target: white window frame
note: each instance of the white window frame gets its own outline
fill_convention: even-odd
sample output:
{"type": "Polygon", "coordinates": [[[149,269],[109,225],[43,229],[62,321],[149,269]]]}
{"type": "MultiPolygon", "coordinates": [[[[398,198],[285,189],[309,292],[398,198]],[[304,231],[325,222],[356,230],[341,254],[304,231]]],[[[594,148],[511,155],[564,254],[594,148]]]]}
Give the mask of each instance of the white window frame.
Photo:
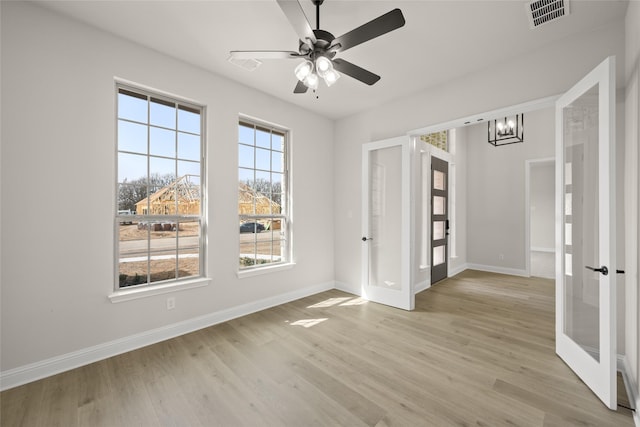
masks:
{"type": "MultiPolygon", "coordinates": [[[[283,173],[282,180],[281,205],[280,214],[238,214],[239,224],[246,222],[253,222],[276,218],[281,221],[281,239],[284,243],[281,249],[281,260],[247,266],[242,266],[238,263],[238,277],[246,277],[273,271],[291,268],[294,264],[292,260],[291,192],[290,171],[291,167],[290,150],[290,132],[287,128],[245,116],[240,116],[237,124],[238,128],[243,125],[254,128],[254,147],[256,147],[255,138],[256,128],[283,135],[283,144],[282,171],[276,171],[271,168],[269,172],[279,172],[283,173]]],[[[266,172],[265,170],[257,169],[255,163],[253,168],[248,168],[241,165],[238,157],[237,169],[238,173],[238,185],[240,181],[240,169],[266,172]]],[[[241,247],[242,233],[238,232],[239,239],[238,246],[238,261],[242,258],[241,247]]],[[[239,150],[242,145],[250,146],[241,142],[238,133],[237,145],[239,150]]],[[[252,233],[253,237],[257,239],[257,233],[252,233]]],[[[256,249],[254,256],[258,255],[256,249]]],[[[272,146],[270,152],[274,151],[272,146]]]]}
{"type": "MultiPolygon", "coordinates": [[[[117,302],[170,292],[178,288],[182,289],[203,286],[208,284],[210,280],[206,278],[205,262],[206,258],[206,169],[206,140],[205,127],[206,107],[198,103],[154,90],[116,81],[115,88],[115,160],[116,164],[115,185],[114,239],[115,243],[114,270],[114,293],[109,296],[112,302],[117,302]],[[149,174],[149,163],[152,158],[162,158],[176,161],[176,180],[179,179],[177,165],[179,161],[188,161],[199,164],[199,174],[200,210],[199,214],[179,214],[176,206],[176,214],[153,215],[148,212],[122,215],[119,210],[119,195],[120,187],[118,170],[119,164],[119,153],[129,153],[120,149],[119,144],[118,125],[121,120],[147,126],[147,153],[133,153],[147,158],[147,174],[149,174]],[[199,263],[199,270],[197,274],[184,277],[177,277],[165,280],[151,281],[151,260],[150,256],[153,252],[150,246],[151,237],[149,228],[147,236],[147,276],[146,281],[137,285],[120,286],[120,251],[119,228],[121,222],[145,222],[150,223],[159,221],[176,223],[194,221],[199,223],[198,251],[199,263]],[[152,125],[149,120],[150,108],[148,108],[146,123],[119,118],[119,109],[118,96],[121,90],[146,97],[149,104],[152,99],[176,104],[176,115],[180,106],[187,110],[198,110],[200,117],[200,156],[198,160],[180,158],[176,149],[175,156],[157,156],[149,153],[150,129],[157,126],[152,125]]],[[[180,237],[177,233],[175,252],[177,256],[180,251],[180,237]]],[[[179,259],[176,255],[176,274],[178,271],[179,259]]],[[[179,134],[176,120],[176,139],[179,134]]],[[[188,133],[183,130],[179,133],[188,133]]]]}

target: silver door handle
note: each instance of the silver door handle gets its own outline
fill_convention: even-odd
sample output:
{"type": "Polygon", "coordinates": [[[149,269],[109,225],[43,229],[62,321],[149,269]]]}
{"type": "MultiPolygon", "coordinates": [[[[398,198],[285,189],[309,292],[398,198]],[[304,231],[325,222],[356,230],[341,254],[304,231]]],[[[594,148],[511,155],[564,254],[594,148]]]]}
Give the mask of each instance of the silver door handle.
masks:
{"type": "Polygon", "coordinates": [[[373,238],[362,237],[362,241],[365,242],[368,240],[373,240],[373,238]]]}

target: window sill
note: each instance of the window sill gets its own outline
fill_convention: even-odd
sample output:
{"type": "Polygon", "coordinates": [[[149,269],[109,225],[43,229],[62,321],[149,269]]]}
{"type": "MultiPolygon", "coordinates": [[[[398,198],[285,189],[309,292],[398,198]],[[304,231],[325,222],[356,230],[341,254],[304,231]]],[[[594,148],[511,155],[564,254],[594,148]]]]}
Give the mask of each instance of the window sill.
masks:
{"type": "Polygon", "coordinates": [[[288,262],[290,263],[285,263],[271,266],[254,268],[254,269],[241,270],[237,272],[237,278],[243,278],[256,276],[270,273],[280,271],[292,269],[295,265],[295,262],[288,262]]]}
{"type": "Polygon", "coordinates": [[[195,278],[188,280],[158,285],[145,286],[140,288],[119,290],[108,296],[108,297],[112,303],[118,303],[126,301],[149,297],[157,295],[163,294],[206,286],[210,284],[212,279],[210,278],[195,278]]]}

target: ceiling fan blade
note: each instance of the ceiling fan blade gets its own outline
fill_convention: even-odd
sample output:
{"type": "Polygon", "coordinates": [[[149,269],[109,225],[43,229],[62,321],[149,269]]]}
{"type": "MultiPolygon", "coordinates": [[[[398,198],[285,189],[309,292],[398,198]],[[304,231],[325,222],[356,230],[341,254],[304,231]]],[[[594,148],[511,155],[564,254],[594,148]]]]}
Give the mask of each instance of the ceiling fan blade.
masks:
{"type": "Polygon", "coordinates": [[[235,59],[294,59],[300,57],[300,55],[298,52],[290,51],[231,51],[230,56],[235,59]]]}
{"type": "Polygon", "coordinates": [[[294,90],[294,93],[298,94],[299,93],[306,93],[306,92],[308,88],[302,81],[298,81],[294,90]]]}
{"type": "Polygon", "coordinates": [[[355,46],[387,33],[405,25],[405,19],[400,9],[397,8],[359,27],[333,40],[332,46],[341,45],[336,51],[344,51],[355,46]]]}
{"type": "Polygon", "coordinates": [[[312,28],[301,6],[297,0],[277,0],[277,2],[292,26],[301,40],[305,41],[307,39],[311,40],[314,45],[317,41],[312,28]]]}
{"type": "Polygon", "coordinates": [[[366,84],[371,85],[375,84],[381,77],[371,72],[349,62],[339,58],[332,61],[335,69],[342,73],[350,76],[366,84]]]}

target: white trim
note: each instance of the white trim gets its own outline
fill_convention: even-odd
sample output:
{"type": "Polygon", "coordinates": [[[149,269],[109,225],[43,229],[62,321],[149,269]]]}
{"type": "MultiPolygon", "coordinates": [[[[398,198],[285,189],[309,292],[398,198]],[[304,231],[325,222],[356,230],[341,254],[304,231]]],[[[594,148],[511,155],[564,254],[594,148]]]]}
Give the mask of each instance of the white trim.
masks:
{"type": "Polygon", "coordinates": [[[525,277],[529,277],[525,269],[515,269],[496,266],[469,263],[466,265],[467,269],[478,270],[487,272],[491,272],[510,275],[520,276],[525,277]]]}
{"type": "Polygon", "coordinates": [[[237,271],[237,277],[240,278],[252,277],[265,274],[291,269],[295,266],[295,262],[287,262],[289,263],[284,263],[266,266],[262,266],[251,269],[241,270],[237,271]]]}
{"type": "Polygon", "coordinates": [[[342,282],[335,281],[335,289],[348,293],[359,296],[362,296],[361,288],[357,286],[355,286],[342,282]]]}
{"type": "Polygon", "coordinates": [[[423,280],[425,281],[417,282],[415,285],[414,290],[414,294],[417,294],[421,292],[430,288],[431,287],[430,280],[423,280]]]}
{"type": "Polygon", "coordinates": [[[633,409],[633,419],[636,427],[640,427],[640,416],[637,410],[640,406],[640,403],[638,393],[638,385],[633,377],[629,359],[626,355],[617,355],[617,369],[621,372],[629,401],[633,409]]]}
{"type": "Polygon", "coordinates": [[[530,250],[532,252],[540,252],[551,253],[555,253],[556,249],[554,248],[536,247],[531,247],[530,250]]]}
{"type": "Polygon", "coordinates": [[[554,95],[498,109],[457,119],[420,128],[409,131],[405,134],[413,136],[432,133],[476,124],[480,122],[484,122],[511,114],[515,112],[524,113],[544,108],[553,107],[560,95],[554,95]]]}
{"type": "Polygon", "coordinates": [[[449,268],[448,275],[448,277],[452,277],[463,272],[464,271],[470,268],[469,265],[470,264],[465,263],[461,265],[454,268],[449,268]]]}
{"type": "Polygon", "coordinates": [[[147,331],[58,356],[5,371],[0,372],[0,390],[5,390],[114,356],[159,342],[256,312],[335,288],[335,283],[331,281],[299,289],[271,297],[233,307],[147,331]]]}
{"type": "Polygon", "coordinates": [[[152,284],[139,287],[123,288],[110,294],[108,297],[112,303],[117,303],[169,293],[206,286],[210,284],[212,280],[211,278],[196,278],[191,280],[182,280],[178,282],[173,281],[166,284],[152,284]]]}

